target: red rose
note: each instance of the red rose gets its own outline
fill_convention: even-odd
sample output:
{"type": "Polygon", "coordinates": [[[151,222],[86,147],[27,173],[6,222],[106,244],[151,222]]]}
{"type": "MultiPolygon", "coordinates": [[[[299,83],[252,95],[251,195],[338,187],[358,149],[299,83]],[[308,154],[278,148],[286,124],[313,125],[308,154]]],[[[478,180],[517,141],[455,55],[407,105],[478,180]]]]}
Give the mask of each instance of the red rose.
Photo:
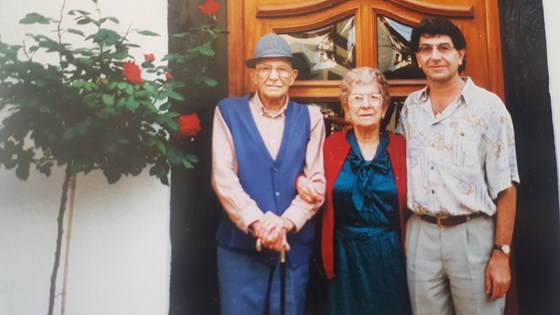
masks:
{"type": "Polygon", "coordinates": [[[210,15],[214,14],[219,11],[220,5],[220,4],[215,1],[217,0],[207,0],[205,4],[201,6],[199,6],[200,10],[205,14],[210,15]]]}
{"type": "Polygon", "coordinates": [[[123,73],[127,80],[134,84],[141,83],[145,82],[144,81],[141,76],[141,70],[139,66],[133,61],[123,62],[123,73]]]}
{"type": "Polygon", "coordinates": [[[151,62],[155,61],[155,57],[154,54],[144,54],[145,61],[147,62],[151,62]]]}
{"type": "Polygon", "coordinates": [[[196,135],[202,128],[200,125],[200,120],[197,114],[192,114],[188,115],[182,115],[178,117],[178,122],[180,129],[177,133],[178,136],[188,137],[192,137],[196,135]]]}
{"type": "Polygon", "coordinates": [[[167,80],[171,80],[173,77],[171,73],[169,72],[168,71],[165,75],[165,77],[167,80]]]}

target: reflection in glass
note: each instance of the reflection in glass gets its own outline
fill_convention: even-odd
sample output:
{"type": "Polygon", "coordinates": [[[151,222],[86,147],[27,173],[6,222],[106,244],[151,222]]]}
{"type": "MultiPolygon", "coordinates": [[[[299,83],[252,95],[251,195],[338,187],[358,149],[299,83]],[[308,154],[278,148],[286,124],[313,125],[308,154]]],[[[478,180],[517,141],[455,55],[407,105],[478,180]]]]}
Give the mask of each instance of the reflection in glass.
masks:
{"type": "Polygon", "coordinates": [[[354,17],[352,16],[326,26],[316,29],[280,35],[289,43],[295,58],[294,67],[299,70],[298,80],[339,80],[350,69],[355,67],[355,44],[356,46],[355,34],[354,17]]]}
{"type": "Polygon", "coordinates": [[[387,79],[409,79],[424,78],[424,74],[413,62],[412,55],[413,53],[410,48],[410,39],[412,30],[411,26],[403,24],[387,17],[383,16],[377,16],[378,68],[382,71],[387,79]]]}

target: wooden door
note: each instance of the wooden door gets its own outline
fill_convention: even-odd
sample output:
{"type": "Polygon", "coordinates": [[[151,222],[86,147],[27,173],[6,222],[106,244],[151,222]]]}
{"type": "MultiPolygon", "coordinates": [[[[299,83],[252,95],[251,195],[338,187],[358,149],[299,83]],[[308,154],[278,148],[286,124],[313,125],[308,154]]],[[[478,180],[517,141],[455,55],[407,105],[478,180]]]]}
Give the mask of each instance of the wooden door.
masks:
{"type": "MultiPolygon", "coordinates": [[[[406,29],[415,26],[423,17],[436,15],[448,17],[463,30],[467,41],[467,58],[469,62],[464,75],[471,76],[477,84],[494,92],[503,97],[503,79],[497,1],[493,0],[307,0],[256,0],[250,1],[228,0],[228,29],[230,33],[228,40],[229,94],[233,96],[247,93],[253,88],[250,83],[244,61],[252,56],[255,43],[262,35],[272,32],[285,35],[295,52],[307,59],[312,65],[314,76],[302,76],[292,88],[290,95],[295,98],[308,101],[337,101],[339,82],[334,74],[343,72],[343,69],[334,70],[328,77],[317,75],[317,71],[313,70],[320,51],[321,40],[331,35],[331,50],[327,52],[329,59],[334,54],[338,66],[369,66],[387,69],[387,65],[381,62],[388,42],[394,51],[394,61],[403,64],[399,69],[406,67],[410,53],[407,46],[406,29]],[[346,53],[352,54],[350,62],[341,65],[340,60],[344,58],[346,53]],[[342,46],[352,40],[352,51],[348,51],[348,47],[342,46]],[[343,26],[351,26],[350,30],[343,30],[343,26]],[[312,44],[316,45],[313,57],[312,44]]],[[[396,97],[403,97],[425,85],[424,79],[389,74],[391,94],[396,97]]],[[[303,74],[309,74],[308,69],[304,69],[303,74]]]]}
{"type": "MultiPolygon", "coordinates": [[[[496,0],[244,0],[228,0],[228,58],[229,92],[230,96],[239,96],[254,90],[243,61],[252,57],[255,44],[260,37],[271,32],[280,34],[288,41],[298,61],[295,67],[299,69],[300,76],[290,91],[290,97],[300,101],[320,105],[327,116],[340,113],[338,98],[340,78],[348,69],[361,66],[373,66],[383,71],[390,83],[390,92],[393,97],[392,111],[398,114],[398,107],[409,93],[422,88],[425,84],[423,74],[412,62],[409,46],[410,30],[426,16],[444,16],[450,18],[463,32],[467,41],[466,56],[468,63],[462,75],[470,76],[476,84],[489,90],[504,98],[498,4],[496,0]]],[[[515,288],[513,285],[508,301],[507,314],[517,314],[515,288]]],[[[389,126],[394,126],[395,114],[389,126]]]]}

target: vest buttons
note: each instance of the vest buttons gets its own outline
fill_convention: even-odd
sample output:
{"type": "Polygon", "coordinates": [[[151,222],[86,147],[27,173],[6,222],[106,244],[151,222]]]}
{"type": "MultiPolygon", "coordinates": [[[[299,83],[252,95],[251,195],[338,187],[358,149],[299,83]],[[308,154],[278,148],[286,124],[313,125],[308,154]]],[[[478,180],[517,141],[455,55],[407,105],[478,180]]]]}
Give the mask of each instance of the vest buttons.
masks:
{"type": "Polygon", "coordinates": [[[275,192],[275,194],[277,197],[280,196],[280,192],[275,192]]]}

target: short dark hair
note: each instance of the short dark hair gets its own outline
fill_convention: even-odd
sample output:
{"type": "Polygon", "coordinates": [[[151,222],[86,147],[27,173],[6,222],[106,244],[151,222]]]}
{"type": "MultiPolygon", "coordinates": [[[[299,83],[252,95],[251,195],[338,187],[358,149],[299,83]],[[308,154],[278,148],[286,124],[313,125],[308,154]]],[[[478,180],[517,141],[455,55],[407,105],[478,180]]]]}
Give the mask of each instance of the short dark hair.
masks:
{"type": "MultiPolygon", "coordinates": [[[[411,36],[411,49],[413,52],[417,52],[419,47],[419,41],[421,36],[425,36],[446,35],[450,37],[456,50],[466,49],[466,41],[464,36],[460,29],[448,19],[443,17],[429,17],[422,20],[413,30],[411,36]]],[[[459,67],[459,72],[465,71],[466,65],[466,54],[463,58],[463,63],[459,67]]],[[[415,53],[413,55],[414,61],[416,61],[415,53]]]]}

